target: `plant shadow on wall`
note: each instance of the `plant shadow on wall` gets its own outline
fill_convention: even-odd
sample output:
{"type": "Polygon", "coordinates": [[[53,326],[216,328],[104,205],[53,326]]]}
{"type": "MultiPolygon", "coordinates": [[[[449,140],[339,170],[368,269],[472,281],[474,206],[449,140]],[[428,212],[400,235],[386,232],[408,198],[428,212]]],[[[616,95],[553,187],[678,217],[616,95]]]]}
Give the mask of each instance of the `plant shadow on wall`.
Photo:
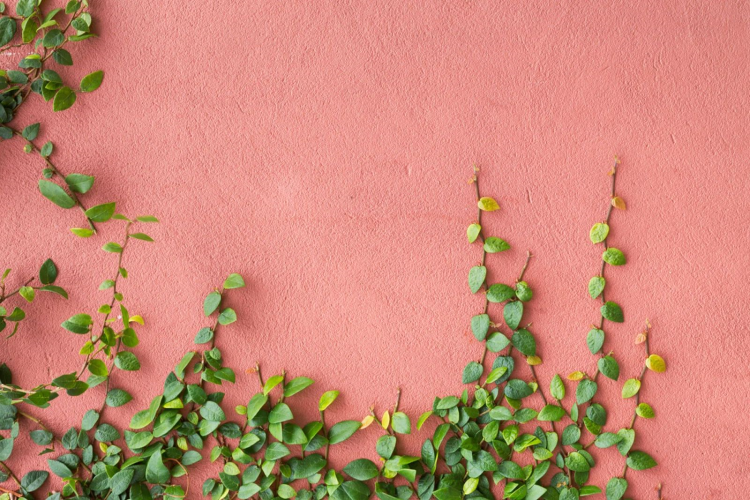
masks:
{"type": "MultiPolygon", "coordinates": [[[[483,311],[471,318],[471,331],[484,348],[481,358],[465,365],[461,382],[467,386],[460,394],[436,397],[431,409],[413,420],[396,405],[358,420],[328,422],[325,411],[337,400],[338,391],[325,391],[319,399],[319,418],[309,423],[296,419],[289,402],[314,382],[305,376],[288,379],[284,373],[265,378],[257,364],[258,390],[232,412],[223,406],[224,388],[235,384],[235,371],[223,364],[217,336],[238,318],[234,310],[222,305],[227,293],[246,284],[240,274],[232,274],[204,299],[203,314],[212,321],[194,337],[200,348],[188,351],[165,379],[163,393],[155,396],[148,407],[134,414],[126,430],[106,422],[114,409],[128,405],[132,395],[117,387],[121,375],[139,370],[137,329],[144,319],[130,312],[118,284],[128,278],[125,257],[137,243],[154,241],[139,227],[159,221],[153,216],[127,217],[117,212],[115,202],[85,209],[81,197],[93,187],[94,177],[82,174],[63,175],[52,162],[53,144],[36,145],[39,123],[15,129],[19,109],[33,91],[52,103],[54,111],[69,108],[77,95],[48,64],[51,57],[59,66],[73,63],[64,45],[92,37],[88,2],[71,1],[60,10],[43,11],[36,0],[20,0],[11,15],[0,2],[0,52],[24,46],[29,51],[16,68],[1,72],[0,138],[20,138],[25,150],[44,159],[40,194],[64,209],[80,207],[85,227],[71,229],[77,237],[94,237],[97,224],[115,220],[125,225],[122,242],[107,242],[102,248],[113,255],[113,274],[98,287],[110,295],[96,313],[77,312],[60,325],[81,340],[81,368],[28,390],[14,384],[10,366],[0,364],[0,500],[35,497],[47,489],[48,498],[152,499],[205,496],[234,499],[367,500],[374,495],[383,500],[446,500],[506,498],[520,500],[570,500],[603,493],[608,500],[624,498],[632,472],[656,466],[649,453],[634,448],[637,421],[654,417],[654,410],[639,397],[646,371],[664,372],[665,360],[649,351],[650,324],[635,338],[644,348],[644,363],[637,377],[623,381],[622,399],[635,401],[632,420],[622,427],[608,422],[606,409],[595,401],[599,382],[620,381],[620,364],[605,348],[605,322],[624,322],[621,305],[605,298],[607,266],[625,265],[625,254],[607,244],[613,210],[627,208],[615,191],[617,164],[612,168],[606,220],[591,227],[590,240],[603,248],[601,267],[587,285],[592,299],[601,301],[599,321],[586,336],[586,344],[596,361],[593,371],[572,371],[565,379],[555,374],[548,386],[537,378],[537,340],[523,320],[524,308],[534,294],[525,280],[530,254],[513,285],[487,282],[487,258],[510,248],[506,240],[483,233],[482,216],[500,209],[496,199],[481,195],[477,173],[471,179],[478,209],[477,220],[466,229],[469,243],[482,248],[481,263],[468,270],[469,291],[485,296],[483,311]],[[41,417],[59,396],[75,397],[89,390],[101,394],[101,405],[80,411],[82,419],[61,435],[46,427],[41,417]],[[379,463],[360,457],[339,471],[329,467],[329,450],[369,425],[381,426],[383,434],[375,444],[379,463]],[[600,487],[588,483],[590,471],[596,464],[591,448],[614,448],[599,460],[621,460],[623,472],[600,487]],[[418,452],[406,453],[397,440],[432,420],[437,425],[418,452]],[[216,464],[218,475],[199,486],[190,484],[190,466],[207,459],[216,464]],[[48,467],[29,471],[13,470],[20,456],[41,455],[48,467]],[[502,318],[493,319],[488,312],[490,303],[502,304],[502,318]]],[[[26,314],[21,304],[33,302],[37,292],[50,292],[68,298],[67,291],[57,284],[58,269],[52,260],[46,260],[36,276],[11,285],[15,275],[4,272],[0,289],[0,330],[4,331],[3,355],[13,359],[13,338],[26,314]]],[[[101,71],[84,78],[79,91],[96,90],[103,80],[101,71]]]]}

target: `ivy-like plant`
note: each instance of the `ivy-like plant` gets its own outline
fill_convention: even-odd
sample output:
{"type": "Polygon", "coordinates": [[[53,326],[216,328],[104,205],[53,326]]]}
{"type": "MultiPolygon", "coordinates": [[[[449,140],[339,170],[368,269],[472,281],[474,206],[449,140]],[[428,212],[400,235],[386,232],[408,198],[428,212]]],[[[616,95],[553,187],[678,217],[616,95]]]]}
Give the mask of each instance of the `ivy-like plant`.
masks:
{"type": "MultiPolygon", "coordinates": [[[[0,499],[33,498],[47,488],[50,472],[62,479],[62,490],[49,492],[47,498],[130,500],[197,497],[198,486],[190,486],[190,466],[206,459],[217,464],[217,475],[200,486],[202,495],[217,499],[304,500],[367,500],[374,495],[381,500],[447,500],[507,498],[517,500],[573,500],[603,493],[608,500],[624,499],[628,487],[627,472],[653,468],[657,463],[647,452],[634,449],[636,420],[653,418],[654,409],[639,397],[646,371],[664,372],[665,361],[649,349],[650,324],[635,339],[646,348],[640,373],[622,383],[622,398],[636,401],[632,421],[621,426],[610,423],[603,405],[595,401],[600,377],[620,381],[620,362],[604,350],[606,322],[624,322],[622,306],[605,298],[607,266],[625,265],[625,254],[607,244],[613,209],[625,210],[625,203],[614,191],[618,164],[614,164],[606,219],[592,226],[590,240],[603,248],[600,272],[587,283],[590,298],[601,301],[598,321],[585,338],[587,347],[597,359],[593,373],[578,369],[565,377],[575,390],[558,374],[550,380],[548,395],[534,368],[542,363],[530,325],[524,324],[523,314],[534,293],[525,278],[532,254],[528,253],[517,279],[505,283],[488,281],[487,257],[511,248],[505,239],[485,234],[481,217],[500,208],[495,198],[481,195],[477,169],[471,180],[479,212],[466,231],[469,244],[481,247],[481,262],[468,270],[469,291],[484,296],[482,311],[470,318],[471,330],[483,352],[463,368],[461,392],[435,397],[432,407],[415,420],[400,409],[400,390],[392,407],[370,412],[362,419],[329,422],[325,411],[338,400],[338,390],[323,391],[318,403],[319,417],[305,423],[293,414],[294,396],[315,383],[305,376],[289,378],[285,372],[265,378],[256,363],[257,390],[246,388],[248,403],[229,411],[224,404],[224,388],[236,384],[235,372],[223,362],[219,334],[238,319],[235,311],[223,304],[228,292],[246,286],[242,276],[233,273],[205,297],[202,311],[208,323],[196,333],[194,344],[165,378],[163,391],[152,399],[149,407],[134,414],[127,428],[114,426],[110,409],[128,405],[133,397],[118,386],[119,372],[139,371],[137,327],[144,319],[128,310],[118,283],[129,276],[123,259],[134,240],[153,241],[139,226],[159,221],[153,216],[125,217],[110,203],[84,209],[79,196],[92,187],[93,176],[67,177],[53,188],[40,184],[42,194],[63,208],[81,207],[91,227],[72,231],[79,236],[93,236],[95,223],[118,219],[124,226],[123,240],[102,246],[117,259],[111,276],[98,287],[109,295],[96,313],[78,312],[60,324],[64,330],[82,337],[81,368],[29,389],[14,384],[10,366],[0,363],[0,499]],[[31,412],[49,407],[62,394],[73,397],[88,391],[99,391],[102,403],[82,412],[81,420],[60,436],[31,412]],[[330,449],[371,424],[383,429],[374,447],[380,461],[359,457],[338,471],[329,464],[330,449]],[[590,470],[597,464],[589,448],[616,448],[624,470],[601,487],[589,483],[590,470]],[[21,453],[45,455],[48,470],[14,471],[8,459],[21,453]],[[404,449],[397,438],[420,430],[429,422],[433,430],[417,452],[404,449]],[[20,420],[33,424],[28,437],[38,448],[21,437],[20,420]],[[501,304],[503,314],[496,318],[489,305],[501,304]]],[[[71,60],[62,45],[91,36],[87,2],[69,1],[65,10],[69,18],[65,29],[56,28],[59,11],[41,12],[39,0],[20,0],[14,16],[0,16],[1,50],[31,44],[38,57],[23,57],[21,70],[4,71],[3,122],[9,123],[30,91],[37,90],[59,110],[76,98],[72,90],[45,73],[44,63],[51,56],[59,63],[71,60]],[[11,46],[20,24],[22,43],[11,46]],[[71,25],[77,34],[66,35],[71,25]]],[[[67,299],[67,292],[56,284],[57,266],[47,259],[38,275],[6,290],[7,270],[0,283],[0,305],[33,300],[37,291],[54,292],[67,299]]],[[[35,147],[38,123],[20,130],[2,126],[27,141],[25,148],[44,157],[50,179],[63,177],[50,161],[51,146],[35,147]]],[[[0,307],[0,330],[13,322],[12,337],[26,313],[17,305],[0,307]]]]}

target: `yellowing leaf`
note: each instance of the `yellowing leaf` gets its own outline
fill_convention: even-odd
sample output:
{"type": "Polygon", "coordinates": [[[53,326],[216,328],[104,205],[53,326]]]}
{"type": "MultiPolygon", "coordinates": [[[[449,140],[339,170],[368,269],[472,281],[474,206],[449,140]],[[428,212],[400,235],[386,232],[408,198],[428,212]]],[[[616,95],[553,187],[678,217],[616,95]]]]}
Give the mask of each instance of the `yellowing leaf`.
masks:
{"type": "Polygon", "coordinates": [[[387,430],[390,424],[390,415],[388,411],[385,411],[382,417],[381,422],[382,427],[387,430]]]}
{"type": "Polygon", "coordinates": [[[143,318],[139,315],[132,315],[134,316],[130,316],[130,323],[134,323],[133,322],[140,324],[140,325],[144,325],[144,322],[143,318]]]}
{"type": "Polygon", "coordinates": [[[583,379],[585,375],[582,371],[576,371],[571,373],[567,376],[568,381],[569,380],[574,381],[578,381],[583,379]]]}
{"type": "Polygon", "coordinates": [[[497,202],[493,198],[489,197],[482,197],[478,202],[478,206],[480,210],[487,211],[494,211],[500,208],[497,202]]]}
{"type": "Polygon", "coordinates": [[[620,210],[626,210],[626,204],[624,200],[618,196],[616,196],[611,199],[612,206],[620,210]]]}
{"type": "Polygon", "coordinates": [[[655,372],[660,373],[665,372],[666,368],[666,364],[664,360],[659,355],[652,354],[647,358],[646,363],[646,367],[655,372]]]}
{"type": "Polygon", "coordinates": [[[532,366],[540,365],[542,362],[541,358],[535,355],[527,357],[527,363],[532,366]]]}
{"type": "Polygon", "coordinates": [[[361,429],[365,429],[366,428],[372,424],[375,418],[371,415],[369,415],[363,418],[361,422],[361,429]]]}

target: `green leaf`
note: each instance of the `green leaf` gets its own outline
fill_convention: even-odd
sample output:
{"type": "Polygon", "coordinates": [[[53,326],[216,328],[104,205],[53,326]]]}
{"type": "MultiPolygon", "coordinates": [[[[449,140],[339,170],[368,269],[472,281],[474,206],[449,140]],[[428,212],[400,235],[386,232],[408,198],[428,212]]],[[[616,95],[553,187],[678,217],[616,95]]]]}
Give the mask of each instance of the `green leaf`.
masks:
{"type": "Polygon", "coordinates": [[[585,379],[580,381],[577,387],[576,392],[576,398],[577,404],[582,404],[589,401],[593,398],[596,393],[598,388],[597,383],[589,379],[585,379]]]}
{"type": "Polygon", "coordinates": [[[330,496],[331,500],[368,500],[371,494],[370,490],[367,485],[359,481],[346,481],[336,488],[332,495],[330,496]]]}
{"type": "Polygon", "coordinates": [[[505,304],[503,311],[503,315],[506,325],[512,330],[516,330],[520,323],[523,315],[523,311],[524,307],[522,302],[518,301],[513,301],[505,304]]]}
{"type": "Polygon", "coordinates": [[[68,478],[73,476],[73,473],[69,467],[62,463],[56,460],[48,459],[47,461],[50,471],[57,476],[63,478],[68,478]]]}
{"type": "Polygon", "coordinates": [[[508,370],[507,366],[500,366],[493,369],[489,374],[485,382],[487,384],[493,383],[503,377],[508,370]]]}
{"type": "Polygon", "coordinates": [[[42,284],[47,285],[53,283],[57,279],[58,271],[54,263],[51,259],[47,259],[42,265],[39,272],[39,279],[42,284]]]}
{"type": "Polygon", "coordinates": [[[12,452],[14,443],[14,439],[10,438],[0,440],[0,461],[4,461],[8,459],[12,452]]]}
{"type": "Polygon", "coordinates": [[[32,287],[26,286],[24,286],[19,288],[19,295],[25,299],[26,301],[31,302],[34,300],[35,296],[35,291],[32,287]]]}
{"type": "Polygon", "coordinates": [[[113,201],[112,203],[107,203],[95,206],[86,210],[85,215],[90,219],[95,222],[105,222],[111,219],[114,214],[116,205],[113,201]]]}
{"type": "Polygon", "coordinates": [[[486,348],[491,352],[498,352],[502,350],[510,344],[510,342],[506,336],[501,332],[494,332],[487,337],[486,348]]]}
{"type": "Polygon", "coordinates": [[[532,394],[533,390],[525,381],[518,379],[509,379],[504,390],[504,394],[509,398],[514,399],[522,399],[532,394]]]}
{"type": "Polygon", "coordinates": [[[339,395],[339,391],[334,390],[332,391],[328,391],[324,393],[321,397],[319,401],[319,411],[323,411],[333,403],[339,395]]]}
{"type": "Polygon", "coordinates": [[[222,325],[227,325],[233,323],[237,320],[237,316],[235,311],[231,308],[225,308],[220,314],[218,318],[218,322],[222,325]]]}
{"type": "Polygon", "coordinates": [[[71,228],[70,231],[77,236],[81,237],[82,238],[87,238],[93,235],[94,234],[93,230],[86,228],[71,228]]]}
{"type": "Polygon", "coordinates": [[[266,394],[260,393],[256,393],[250,400],[247,406],[246,416],[248,420],[252,420],[267,402],[268,398],[266,394]]]}
{"type": "Polygon", "coordinates": [[[639,416],[643,418],[649,419],[654,418],[655,414],[653,408],[649,404],[645,403],[640,403],[636,408],[635,412],[639,416]]]}
{"type": "Polygon", "coordinates": [[[550,392],[553,398],[560,400],[564,399],[565,395],[565,386],[560,375],[556,374],[551,381],[550,386],[550,392]]]}
{"type": "Polygon", "coordinates": [[[600,358],[598,362],[598,368],[601,373],[607,377],[613,380],[618,380],[619,376],[619,366],[617,362],[613,357],[608,355],[600,358]]]}
{"type": "Polygon", "coordinates": [[[618,443],[622,441],[623,437],[617,434],[613,433],[606,432],[599,435],[596,439],[594,444],[599,448],[606,448],[617,445],[618,443]]]}
{"type": "Polygon", "coordinates": [[[207,317],[217,310],[220,304],[222,296],[219,292],[213,291],[207,295],[204,301],[203,305],[204,315],[207,317]]]}
{"type": "Polygon", "coordinates": [[[135,469],[131,467],[121,470],[111,477],[109,485],[111,490],[110,494],[116,497],[127,491],[131,481],[135,473],[135,469]]]}
{"type": "Polygon", "coordinates": [[[194,340],[194,344],[203,344],[208,343],[212,339],[214,335],[212,330],[208,327],[202,327],[198,332],[194,340]]]}
{"type": "Polygon", "coordinates": [[[40,150],[40,155],[45,158],[47,158],[52,154],[53,150],[54,147],[52,142],[49,141],[44,144],[40,150]]]}
{"type": "Polygon", "coordinates": [[[226,419],[225,413],[220,406],[216,403],[212,401],[207,401],[204,406],[203,405],[199,411],[201,416],[205,419],[212,422],[220,422],[226,419]]]}
{"type": "Polygon", "coordinates": [[[409,417],[405,413],[401,412],[394,412],[391,418],[391,425],[394,431],[399,434],[411,434],[411,423],[409,417]]]}
{"type": "Polygon", "coordinates": [[[61,324],[62,328],[63,328],[73,333],[80,334],[84,334],[89,332],[89,328],[93,323],[91,316],[87,314],[76,314],[61,324]]]}
{"type": "Polygon", "coordinates": [[[73,66],[73,60],[71,54],[66,49],[59,48],[54,51],[53,56],[57,63],[63,66],[73,66]]]}
{"type": "Polygon", "coordinates": [[[122,253],[122,246],[115,242],[109,242],[104,245],[103,245],[102,249],[106,252],[111,253],[122,253]]]}
{"type": "Polygon", "coordinates": [[[92,176],[81,174],[74,173],[69,175],[65,177],[65,181],[71,191],[82,194],[86,193],[90,190],[94,183],[95,178],[92,176]]]}
{"type": "Polygon", "coordinates": [[[513,335],[511,340],[514,346],[518,351],[527,356],[535,356],[537,351],[536,348],[536,343],[532,334],[527,329],[518,329],[513,335]]]}
{"type": "Polygon", "coordinates": [[[498,303],[503,302],[512,298],[515,296],[515,290],[511,287],[507,285],[498,283],[492,285],[488,288],[486,296],[488,301],[494,303],[498,303]]]}
{"type": "Polygon", "coordinates": [[[397,440],[395,436],[386,435],[379,438],[376,443],[376,451],[379,456],[385,459],[390,459],[395,449],[396,444],[397,440]]]}
{"type": "Polygon", "coordinates": [[[351,420],[346,421],[342,421],[335,424],[329,429],[328,437],[330,444],[336,444],[342,442],[352,436],[360,428],[361,424],[359,421],[351,420]]]}
{"type": "Polygon", "coordinates": [[[624,322],[624,317],[623,312],[620,306],[616,302],[608,301],[601,306],[600,310],[603,317],[608,320],[614,322],[620,323],[624,322]]]}
{"type": "Polygon", "coordinates": [[[566,414],[565,410],[560,406],[548,404],[540,411],[537,417],[537,420],[542,421],[551,421],[556,422],[563,418],[566,414]]]}
{"type": "Polygon", "coordinates": [[[120,435],[119,431],[109,424],[103,423],[97,429],[95,433],[95,440],[102,442],[113,442],[120,439],[120,435]]]}
{"type": "Polygon", "coordinates": [[[94,410],[88,410],[84,415],[82,419],[82,424],[81,429],[84,431],[89,431],[94,428],[94,427],[98,421],[100,416],[98,412],[94,410]]]}
{"type": "Polygon", "coordinates": [[[628,455],[627,462],[628,467],[634,470],[644,470],[652,468],[657,465],[656,461],[649,455],[647,453],[640,451],[633,451],[628,455]]]}
{"type": "Polygon", "coordinates": [[[105,364],[102,360],[98,359],[91,359],[88,364],[88,370],[94,375],[100,377],[107,377],[109,373],[107,368],[105,364]]]}
{"type": "Polygon", "coordinates": [[[144,233],[140,232],[136,233],[134,233],[130,234],[130,237],[139,240],[148,242],[152,242],[155,240],[148,235],[144,233]]]}
{"type": "Polygon", "coordinates": [[[80,87],[81,92],[92,92],[96,90],[101,86],[103,79],[104,74],[101,70],[92,73],[84,77],[81,82],[80,87]]]}
{"type": "Polygon", "coordinates": [[[616,477],[609,479],[605,490],[606,496],[606,500],[621,500],[626,492],[628,485],[627,479],[616,477]]]}
{"type": "Polygon", "coordinates": [[[630,398],[636,395],[639,391],[641,386],[641,382],[637,379],[631,378],[626,381],[623,386],[622,391],[622,398],[625,399],[630,398]]]}
{"type": "Polygon", "coordinates": [[[577,472],[588,472],[591,467],[589,463],[585,457],[581,453],[577,452],[571,452],[568,456],[565,461],[565,465],[571,470],[577,472]]]}
{"type": "Polygon", "coordinates": [[[38,136],[40,125],[39,123],[35,123],[25,127],[22,131],[22,137],[28,141],[34,141],[38,136]]]}
{"type": "Polygon", "coordinates": [[[601,349],[603,345],[605,337],[604,331],[600,329],[596,328],[592,328],[588,333],[586,342],[589,349],[592,354],[598,353],[601,349]]]}
{"type": "Polygon", "coordinates": [[[365,459],[358,459],[351,462],[346,466],[344,467],[343,472],[344,472],[354,479],[361,481],[366,481],[374,478],[379,475],[379,469],[371,460],[365,459]]]}
{"type": "Polygon", "coordinates": [[[305,377],[300,376],[293,379],[289,382],[285,384],[284,389],[284,396],[289,397],[300,392],[314,383],[312,379],[305,377]]]}
{"type": "Polygon", "coordinates": [[[41,194],[46,198],[61,208],[68,209],[76,205],[76,202],[66,193],[62,187],[50,181],[44,180],[39,180],[38,183],[41,194]]]}
{"type": "Polygon", "coordinates": [[[268,422],[271,424],[282,423],[293,419],[293,415],[288,405],[284,403],[278,403],[274,407],[269,414],[268,418],[268,422]]]}
{"type": "Polygon", "coordinates": [[[599,276],[595,276],[590,279],[588,286],[588,291],[592,299],[595,299],[600,296],[604,289],[606,283],[605,278],[599,276]]]}
{"type": "Polygon", "coordinates": [[[119,389],[112,389],[107,393],[105,401],[107,406],[114,407],[118,407],[122,406],[126,404],[132,400],[132,396],[127,392],[123,390],[119,389]]]}
{"type": "Polygon", "coordinates": [[[489,237],[485,239],[484,247],[484,251],[488,253],[497,253],[507,250],[511,247],[507,242],[500,238],[494,237],[489,237]]]}
{"type": "Polygon", "coordinates": [[[631,429],[620,429],[617,433],[622,439],[617,445],[618,450],[622,456],[626,456],[629,452],[631,448],[634,443],[635,437],[635,431],[631,429]]]}
{"type": "Polygon", "coordinates": [[[485,266],[475,266],[470,269],[468,276],[468,282],[471,293],[475,293],[480,290],[485,280],[487,271],[485,266]]]}
{"type": "Polygon", "coordinates": [[[607,263],[614,266],[618,266],[626,264],[626,259],[623,253],[618,249],[611,247],[603,252],[602,259],[607,263]]]}
{"type": "Polygon", "coordinates": [[[490,197],[481,197],[478,201],[478,206],[480,210],[487,211],[494,211],[500,209],[499,205],[496,200],[490,197]]]}
{"type": "Polygon", "coordinates": [[[562,436],[562,445],[568,446],[578,442],[581,436],[581,431],[579,427],[575,424],[571,424],[566,427],[563,431],[562,436]]]}
{"type": "Polygon", "coordinates": [[[67,86],[63,86],[55,95],[53,102],[53,111],[57,112],[62,111],[68,109],[75,103],[76,99],[76,95],[74,91],[67,86]]]}
{"type": "Polygon", "coordinates": [[[515,293],[517,298],[523,302],[529,301],[533,296],[533,292],[525,281],[518,281],[515,287],[516,291],[515,293]]]}
{"type": "Polygon", "coordinates": [[[145,475],[146,481],[152,484],[164,484],[170,481],[171,475],[168,468],[164,465],[161,450],[159,450],[152,454],[147,463],[145,475]]]}
{"type": "Polygon", "coordinates": [[[237,274],[238,273],[234,273],[227,277],[223,285],[223,289],[233,289],[245,287],[245,283],[241,275],[237,274]]]}
{"type": "Polygon", "coordinates": [[[17,25],[15,20],[9,17],[0,17],[0,46],[3,46],[11,42],[15,35],[17,30],[17,25]]]}
{"type": "Polygon", "coordinates": [[[129,427],[133,429],[142,429],[151,423],[154,419],[163,399],[163,395],[156,396],[151,402],[149,409],[141,411],[135,414],[131,419],[129,427]]]}
{"type": "Polygon", "coordinates": [[[49,473],[45,471],[34,470],[25,474],[21,480],[21,487],[26,491],[24,492],[30,493],[37,490],[45,483],[49,476],[49,473]]]}
{"type": "Polygon", "coordinates": [[[290,454],[289,450],[286,446],[281,443],[277,442],[273,442],[266,447],[265,459],[269,461],[274,461],[284,457],[290,454]]]}
{"type": "Polygon", "coordinates": [[[478,237],[481,231],[481,227],[478,223],[474,223],[469,225],[467,229],[467,238],[469,243],[473,243],[478,237]]]}
{"type": "Polygon", "coordinates": [[[592,226],[590,233],[590,238],[593,244],[597,244],[602,242],[606,239],[609,232],[609,226],[605,223],[597,223],[592,226]]]}
{"type": "Polygon", "coordinates": [[[65,37],[63,33],[60,29],[56,29],[49,30],[45,35],[43,39],[43,46],[46,48],[53,48],[63,44],[65,37]]]}
{"type": "Polygon", "coordinates": [[[127,351],[121,351],[115,358],[115,366],[120,369],[126,371],[135,371],[139,370],[141,366],[139,361],[135,355],[131,352],[127,351]]]}
{"type": "Polygon", "coordinates": [[[467,364],[463,371],[462,378],[462,383],[466,384],[476,382],[481,376],[483,372],[483,367],[479,363],[472,361],[467,364]]]}

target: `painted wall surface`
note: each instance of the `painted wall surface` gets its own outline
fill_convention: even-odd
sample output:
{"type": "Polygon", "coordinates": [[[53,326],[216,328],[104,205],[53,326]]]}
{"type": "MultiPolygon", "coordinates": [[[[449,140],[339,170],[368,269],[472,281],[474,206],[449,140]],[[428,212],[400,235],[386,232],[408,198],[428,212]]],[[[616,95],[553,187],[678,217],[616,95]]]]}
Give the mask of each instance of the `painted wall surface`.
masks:
{"type": "MultiPolygon", "coordinates": [[[[498,198],[503,210],[485,218],[489,233],[509,240],[513,249],[489,260],[491,281],[512,282],[520,271],[527,248],[535,254],[526,277],[536,294],[527,311],[544,362],[537,371],[545,388],[553,374],[594,369],[584,336],[598,316],[598,303],[587,297],[586,283],[599,269],[600,250],[588,241],[588,229],[606,215],[612,155],[622,158],[618,189],[629,210],[613,214],[610,243],[626,252],[628,265],[608,270],[609,296],[624,306],[626,323],[608,327],[608,346],[623,363],[623,378],[639,373],[643,347],[632,343],[647,317],[653,323],[652,348],[666,359],[670,369],[660,377],[648,372],[642,397],[656,408],[657,419],[637,422],[637,447],[652,451],[660,467],[630,475],[633,499],[655,498],[654,487],[662,481],[666,499],[744,499],[750,467],[747,403],[750,399],[748,155],[750,4],[743,1],[630,1],[280,2],[92,1],[101,38],[73,49],[77,77],[99,68],[106,72],[104,86],[94,94],[81,96],[72,111],[53,115],[41,101],[26,107],[25,121],[44,120],[43,140],[54,140],[60,169],[95,174],[98,182],[86,200],[91,204],[114,200],[125,214],[156,214],[164,223],[149,230],[157,243],[139,245],[125,260],[131,276],[122,287],[133,312],[143,315],[140,376],[117,376],[116,385],[137,395],[130,405],[108,411],[107,418],[123,424],[149,401],[202,325],[202,299],[229,272],[242,272],[250,286],[229,299],[241,319],[219,336],[228,364],[239,369],[238,383],[227,400],[230,408],[245,401],[257,389],[255,376],[242,372],[259,361],[265,372],[312,376],[317,382],[299,402],[310,417],[319,394],[334,387],[343,393],[330,418],[362,418],[373,404],[381,411],[394,402],[396,387],[403,387],[402,407],[414,417],[429,407],[434,396],[459,392],[462,367],[482,354],[467,325],[483,301],[467,291],[466,272],[480,257],[479,248],[466,244],[465,227],[477,217],[473,192],[466,182],[475,161],[481,168],[483,191],[498,198]]],[[[96,288],[115,268],[113,257],[97,249],[106,241],[120,238],[121,226],[107,223],[96,240],[78,240],[64,229],[80,225],[80,213],[54,207],[38,193],[39,159],[22,153],[18,142],[0,144],[1,266],[12,265],[17,279],[32,274],[48,256],[60,267],[60,284],[71,288],[70,300],[41,296],[23,330],[12,340],[0,340],[1,357],[15,369],[18,383],[28,387],[77,368],[80,339],[58,327],[72,313],[95,310],[107,295],[96,288]]],[[[49,427],[61,432],[103,398],[101,387],[78,399],[62,398],[41,415],[49,427]]],[[[335,448],[332,462],[341,466],[356,456],[375,457],[376,427],[335,448]]],[[[620,384],[601,383],[613,427],[629,423],[633,401],[620,402],[620,384]]],[[[622,470],[622,460],[614,450],[602,450],[594,481],[601,485],[622,470]]],[[[207,463],[192,477],[194,486],[215,469],[207,463]]],[[[424,435],[416,435],[407,449],[417,452],[424,435]]],[[[16,59],[3,53],[0,66],[16,59]]]]}

